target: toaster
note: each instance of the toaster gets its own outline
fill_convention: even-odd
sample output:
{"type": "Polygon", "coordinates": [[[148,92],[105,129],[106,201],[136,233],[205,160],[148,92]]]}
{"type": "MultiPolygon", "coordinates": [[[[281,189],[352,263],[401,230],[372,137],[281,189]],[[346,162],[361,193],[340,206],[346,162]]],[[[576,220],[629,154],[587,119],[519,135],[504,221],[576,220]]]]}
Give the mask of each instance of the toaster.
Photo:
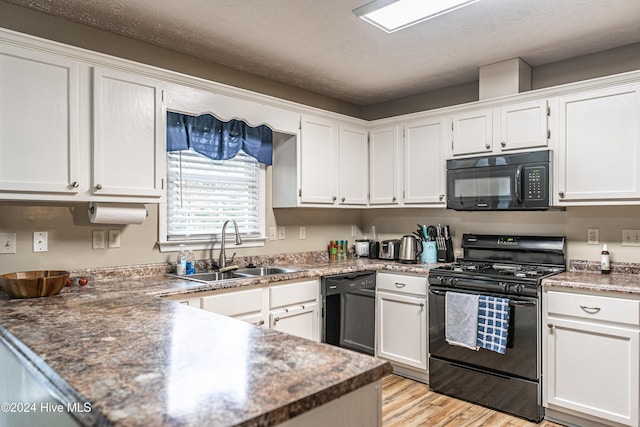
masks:
{"type": "Polygon", "coordinates": [[[385,240],[380,242],[379,249],[379,259],[399,260],[399,253],[400,239],[394,239],[392,240],[385,240]]]}

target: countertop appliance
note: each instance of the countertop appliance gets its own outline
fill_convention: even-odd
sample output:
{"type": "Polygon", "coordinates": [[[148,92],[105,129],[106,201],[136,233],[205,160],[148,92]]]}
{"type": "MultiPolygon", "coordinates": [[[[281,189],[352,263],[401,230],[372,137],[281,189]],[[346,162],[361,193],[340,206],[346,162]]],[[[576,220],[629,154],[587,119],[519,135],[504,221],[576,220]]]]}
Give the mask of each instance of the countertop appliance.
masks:
{"type": "Polygon", "coordinates": [[[346,274],[323,276],[321,280],[322,308],[322,342],[356,351],[370,355],[374,355],[375,331],[375,271],[363,271],[346,274]]]}
{"type": "Polygon", "coordinates": [[[551,183],[551,150],[546,150],[526,153],[487,156],[447,160],[447,208],[457,210],[542,210],[549,209],[550,205],[551,183]]]}
{"type": "Polygon", "coordinates": [[[410,235],[405,235],[400,239],[399,254],[399,262],[403,263],[412,264],[417,263],[417,258],[422,252],[422,242],[414,236],[410,235]]]}
{"type": "Polygon", "coordinates": [[[565,237],[552,236],[516,236],[463,234],[462,241],[464,256],[453,264],[431,269],[429,273],[429,357],[430,387],[435,391],[505,412],[537,422],[543,419],[541,376],[542,353],[541,348],[541,279],[565,270],[565,237]],[[445,302],[449,292],[467,295],[480,295],[508,299],[509,320],[505,354],[482,348],[476,351],[461,346],[449,344],[445,338],[445,302]]]}
{"type": "Polygon", "coordinates": [[[355,243],[355,248],[354,246],[356,256],[361,257],[368,257],[369,253],[370,241],[366,239],[362,239],[360,240],[356,240],[355,243]]]}
{"type": "Polygon", "coordinates": [[[380,242],[379,249],[379,259],[399,260],[399,253],[400,239],[393,239],[391,240],[384,240],[380,242]]]}

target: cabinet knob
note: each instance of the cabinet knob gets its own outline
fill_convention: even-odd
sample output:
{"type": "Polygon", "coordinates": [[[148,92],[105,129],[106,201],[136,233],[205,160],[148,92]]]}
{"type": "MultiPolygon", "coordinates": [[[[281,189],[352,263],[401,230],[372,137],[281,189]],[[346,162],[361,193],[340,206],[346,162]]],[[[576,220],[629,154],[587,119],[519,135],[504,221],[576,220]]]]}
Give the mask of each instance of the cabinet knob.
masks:
{"type": "Polygon", "coordinates": [[[274,319],[274,323],[278,322],[280,319],[279,317],[275,317],[274,319]]]}
{"type": "Polygon", "coordinates": [[[392,198],[392,202],[396,202],[397,199],[394,195],[392,198]]]}
{"type": "Polygon", "coordinates": [[[341,200],[343,202],[345,202],[346,198],[344,197],[342,197],[341,200]]]}
{"type": "Polygon", "coordinates": [[[440,194],[439,196],[439,200],[441,201],[443,200],[445,196],[444,194],[440,194]]]}
{"type": "Polygon", "coordinates": [[[505,141],[502,141],[501,143],[501,147],[506,147],[506,145],[507,145],[505,141]]]}
{"type": "Polygon", "coordinates": [[[550,323],[548,325],[547,323],[547,327],[550,329],[553,329],[554,327],[554,325],[550,323]]]}
{"type": "Polygon", "coordinates": [[[72,189],[73,188],[78,188],[79,186],[79,182],[75,181],[71,184],[72,189]]]}
{"type": "Polygon", "coordinates": [[[260,320],[258,323],[259,327],[260,326],[264,325],[265,321],[264,320],[260,320]]]}
{"type": "Polygon", "coordinates": [[[486,149],[490,149],[491,147],[492,146],[488,143],[485,145],[486,149]]]}
{"type": "Polygon", "coordinates": [[[422,308],[426,305],[424,303],[420,303],[420,307],[422,308]]]}
{"type": "Polygon", "coordinates": [[[101,184],[97,184],[95,187],[96,190],[102,190],[102,186],[101,184]]]}
{"type": "Polygon", "coordinates": [[[337,198],[336,196],[333,196],[332,199],[334,202],[338,199],[337,198]]]}
{"type": "Polygon", "coordinates": [[[564,192],[560,191],[558,194],[560,198],[563,198],[564,196],[564,192]]]}

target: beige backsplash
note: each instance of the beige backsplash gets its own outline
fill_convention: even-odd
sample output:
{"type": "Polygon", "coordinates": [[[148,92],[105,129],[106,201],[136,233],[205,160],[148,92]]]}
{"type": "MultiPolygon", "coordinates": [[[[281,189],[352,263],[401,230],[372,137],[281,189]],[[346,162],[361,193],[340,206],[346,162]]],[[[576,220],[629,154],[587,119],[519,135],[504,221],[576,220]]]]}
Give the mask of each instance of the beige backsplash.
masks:
{"type": "MultiPolygon", "coordinates": [[[[621,247],[621,229],[640,229],[640,206],[608,207],[571,207],[564,211],[528,212],[458,212],[441,209],[309,209],[268,209],[267,226],[285,226],[285,240],[267,241],[264,247],[237,250],[238,255],[243,257],[324,250],[329,240],[346,238],[351,242],[368,234],[370,225],[376,225],[379,240],[400,237],[415,230],[418,224],[451,224],[456,252],[460,252],[460,237],[464,233],[567,235],[568,259],[598,261],[602,243],[607,243],[613,262],[640,263],[640,247],[621,247]],[[586,245],[587,228],[599,228],[601,244],[597,245],[586,245]],[[299,229],[302,225],[306,230],[306,239],[299,240],[299,229]],[[351,228],[355,224],[359,236],[351,237],[351,228]]],[[[171,262],[175,257],[175,253],[160,253],[156,246],[158,209],[156,205],[147,205],[149,216],[144,225],[104,226],[88,223],[85,203],[70,205],[44,205],[2,202],[0,206],[0,232],[17,233],[17,254],[0,254],[0,273],[25,270],[55,268],[74,270],[86,268],[127,266],[171,262]],[[91,230],[121,229],[121,248],[91,250],[91,230]],[[49,251],[44,253],[32,253],[32,235],[33,231],[47,231],[49,235],[49,251]]],[[[197,259],[217,259],[217,250],[212,256],[211,251],[196,252],[197,259]]]]}

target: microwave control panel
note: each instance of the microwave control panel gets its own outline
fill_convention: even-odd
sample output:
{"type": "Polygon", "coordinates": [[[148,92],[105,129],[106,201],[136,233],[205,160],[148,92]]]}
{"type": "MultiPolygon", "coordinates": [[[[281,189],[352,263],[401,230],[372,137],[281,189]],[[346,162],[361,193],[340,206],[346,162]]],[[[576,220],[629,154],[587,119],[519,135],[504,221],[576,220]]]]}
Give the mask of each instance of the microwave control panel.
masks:
{"type": "Polygon", "coordinates": [[[547,174],[545,166],[535,166],[531,167],[527,167],[523,168],[523,177],[524,191],[523,195],[525,200],[542,200],[546,198],[546,196],[548,185],[546,181],[547,174]]]}

